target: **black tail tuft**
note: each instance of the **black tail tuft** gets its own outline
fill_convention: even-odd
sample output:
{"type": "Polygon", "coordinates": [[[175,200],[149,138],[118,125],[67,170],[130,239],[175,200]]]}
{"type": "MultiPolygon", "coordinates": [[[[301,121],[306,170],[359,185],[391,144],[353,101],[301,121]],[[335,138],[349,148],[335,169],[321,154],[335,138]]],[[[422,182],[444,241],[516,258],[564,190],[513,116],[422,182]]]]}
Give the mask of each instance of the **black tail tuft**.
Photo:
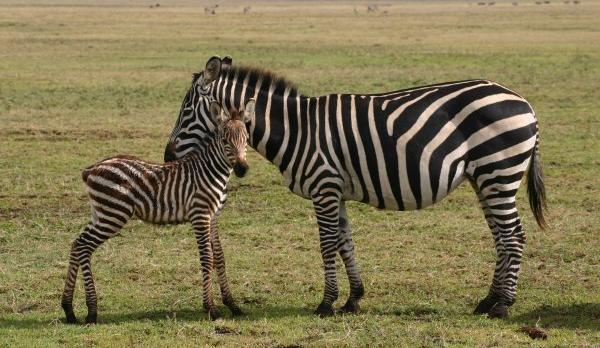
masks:
{"type": "Polygon", "coordinates": [[[538,225],[542,229],[546,229],[548,226],[543,215],[543,210],[547,208],[546,203],[546,196],[544,182],[544,177],[538,153],[538,142],[536,139],[536,144],[532,154],[530,166],[527,177],[527,191],[528,193],[530,206],[538,225]]]}

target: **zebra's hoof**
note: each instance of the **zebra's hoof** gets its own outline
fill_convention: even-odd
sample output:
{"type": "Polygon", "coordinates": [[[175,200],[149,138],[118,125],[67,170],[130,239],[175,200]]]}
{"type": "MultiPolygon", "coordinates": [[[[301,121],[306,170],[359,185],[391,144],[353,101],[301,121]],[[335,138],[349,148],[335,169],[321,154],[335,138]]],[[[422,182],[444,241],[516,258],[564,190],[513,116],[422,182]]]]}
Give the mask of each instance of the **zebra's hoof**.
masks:
{"type": "Polygon", "coordinates": [[[492,308],[496,305],[497,301],[498,300],[494,298],[489,296],[479,302],[479,303],[472,314],[485,314],[489,313],[492,308]]]}
{"type": "Polygon", "coordinates": [[[498,304],[491,309],[488,314],[489,318],[499,318],[503,319],[508,317],[508,306],[507,306],[503,304],[498,304]]]}
{"type": "Polygon", "coordinates": [[[93,325],[97,324],[97,314],[95,313],[91,313],[87,315],[85,322],[86,325],[93,325]]]}
{"type": "Polygon", "coordinates": [[[344,313],[353,314],[357,314],[360,312],[360,308],[359,304],[357,300],[353,300],[349,299],[348,300],[344,306],[340,308],[339,312],[344,313]]]}
{"type": "Polygon", "coordinates": [[[315,314],[319,315],[321,318],[333,316],[335,313],[331,304],[329,304],[321,303],[318,307],[315,312],[315,314]]]}
{"type": "Polygon", "coordinates": [[[216,309],[213,308],[208,311],[208,316],[210,320],[214,321],[220,318],[221,316],[220,312],[216,309]]]}

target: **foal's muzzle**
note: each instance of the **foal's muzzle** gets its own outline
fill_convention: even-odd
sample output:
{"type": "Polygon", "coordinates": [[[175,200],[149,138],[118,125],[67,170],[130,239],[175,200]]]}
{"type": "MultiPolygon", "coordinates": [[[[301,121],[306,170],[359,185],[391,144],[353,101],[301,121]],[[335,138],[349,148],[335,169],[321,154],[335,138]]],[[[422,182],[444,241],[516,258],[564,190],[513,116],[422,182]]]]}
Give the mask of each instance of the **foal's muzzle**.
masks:
{"type": "Polygon", "coordinates": [[[249,168],[248,164],[246,162],[238,161],[240,162],[236,162],[233,166],[233,169],[236,176],[240,178],[245,176],[249,168]]]}

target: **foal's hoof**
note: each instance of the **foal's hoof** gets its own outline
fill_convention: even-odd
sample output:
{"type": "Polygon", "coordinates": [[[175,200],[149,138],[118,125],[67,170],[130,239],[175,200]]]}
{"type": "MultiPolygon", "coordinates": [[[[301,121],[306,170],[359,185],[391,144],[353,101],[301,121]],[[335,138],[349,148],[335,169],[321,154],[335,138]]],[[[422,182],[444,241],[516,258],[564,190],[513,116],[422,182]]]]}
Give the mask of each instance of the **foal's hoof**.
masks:
{"type": "Polygon", "coordinates": [[[492,308],[496,305],[497,301],[498,300],[494,298],[489,296],[479,302],[479,303],[472,314],[485,314],[489,313],[492,308]]]}
{"type": "Polygon", "coordinates": [[[327,304],[321,303],[318,307],[315,312],[315,314],[320,315],[318,316],[322,318],[325,317],[329,317],[334,315],[335,314],[333,308],[331,304],[327,304]]]}
{"type": "Polygon", "coordinates": [[[216,309],[213,308],[208,311],[208,315],[209,319],[213,321],[219,319],[221,316],[220,312],[216,309]]]}
{"type": "Polygon", "coordinates": [[[230,310],[233,316],[239,316],[244,314],[240,308],[236,306],[235,307],[231,307],[230,310]]]}
{"type": "Polygon", "coordinates": [[[95,313],[91,314],[88,314],[86,318],[85,323],[87,325],[93,325],[97,324],[97,314],[95,313]]]}
{"type": "Polygon", "coordinates": [[[360,307],[358,301],[349,299],[343,307],[341,307],[339,311],[342,313],[354,314],[358,314],[360,310],[360,307]]]}
{"type": "Polygon", "coordinates": [[[74,314],[75,313],[70,313],[66,314],[66,323],[69,324],[79,324],[79,322],[74,314]]]}
{"type": "Polygon", "coordinates": [[[489,318],[507,318],[508,316],[508,306],[502,304],[498,304],[491,309],[488,314],[489,318]]]}

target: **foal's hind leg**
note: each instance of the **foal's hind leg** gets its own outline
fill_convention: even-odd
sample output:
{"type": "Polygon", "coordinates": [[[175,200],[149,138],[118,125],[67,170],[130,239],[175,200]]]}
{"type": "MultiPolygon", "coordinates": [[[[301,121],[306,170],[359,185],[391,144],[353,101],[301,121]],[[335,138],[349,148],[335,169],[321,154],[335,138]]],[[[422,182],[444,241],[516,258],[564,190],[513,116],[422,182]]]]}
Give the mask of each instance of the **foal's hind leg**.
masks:
{"type": "MultiPolygon", "coordinates": [[[[79,263],[76,256],[76,246],[77,244],[74,240],[71,246],[68,270],[61,302],[62,307],[65,313],[67,323],[73,324],[78,322],[73,311],[73,304],[72,306],[74,289],[76,282],[79,267],[79,263]]],[[[89,224],[85,227],[88,228],[89,224]]]]}
{"type": "Polygon", "coordinates": [[[516,189],[518,182],[507,185],[492,184],[482,188],[472,181],[473,186],[478,194],[487,222],[492,232],[497,253],[497,260],[493,280],[488,295],[479,303],[474,312],[476,314],[488,313],[490,317],[508,317],[508,309],[515,301],[517,283],[525,236],[515,203],[516,189]]]}
{"type": "Polygon", "coordinates": [[[216,269],[223,302],[231,311],[234,316],[242,314],[242,311],[236,303],[230,290],[226,274],[225,259],[217,230],[216,221],[219,214],[215,214],[212,219],[210,228],[212,251],[213,249],[213,262],[216,269]]]}
{"type": "Polygon", "coordinates": [[[121,215],[100,209],[93,209],[93,214],[92,222],[88,223],[81,234],[76,238],[72,245],[70,257],[70,261],[65,288],[63,295],[62,305],[67,318],[67,322],[72,323],[76,322],[76,318],[73,312],[72,304],[73,290],[77,274],[77,268],[80,267],[83,276],[86,295],[86,303],[88,310],[88,314],[85,322],[88,324],[95,324],[97,320],[97,298],[91,268],[91,255],[103,242],[117,233],[127,221],[131,215],[127,217],[121,215]]]}

